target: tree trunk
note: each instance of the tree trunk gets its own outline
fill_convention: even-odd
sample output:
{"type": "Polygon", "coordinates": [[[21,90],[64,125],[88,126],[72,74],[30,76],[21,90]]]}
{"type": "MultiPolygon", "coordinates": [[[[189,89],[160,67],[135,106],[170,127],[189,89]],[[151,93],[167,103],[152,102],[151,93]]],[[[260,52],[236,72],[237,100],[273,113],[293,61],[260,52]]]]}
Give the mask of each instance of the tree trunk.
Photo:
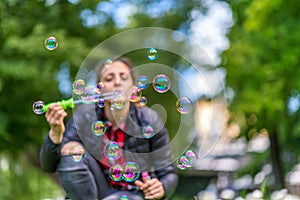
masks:
{"type": "Polygon", "coordinates": [[[270,150],[273,173],[275,177],[275,188],[278,189],[282,189],[284,185],[284,179],[282,167],[282,163],[280,153],[280,148],[278,140],[277,131],[274,131],[274,132],[270,134],[270,141],[271,145],[270,150]]]}

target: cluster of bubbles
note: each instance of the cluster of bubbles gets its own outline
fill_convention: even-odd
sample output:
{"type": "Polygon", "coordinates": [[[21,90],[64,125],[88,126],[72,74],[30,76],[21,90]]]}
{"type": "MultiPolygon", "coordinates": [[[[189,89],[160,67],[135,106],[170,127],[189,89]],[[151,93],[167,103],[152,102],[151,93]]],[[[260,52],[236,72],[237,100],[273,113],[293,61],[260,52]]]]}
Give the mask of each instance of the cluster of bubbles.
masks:
{"type": "Polygon", "coordinates": [[[198,158],[196,152],[195,154],[192,150],[188,150],[182,155],[181,155],[177,161],[177,168],[181,170],[184,170],[191,167],[195,166],[195,165],[197,162],[198,158]]]}
{"type": "MultiPolygon", "coordinates": [[[[105,86],[103,82],[96,83],[96,86],[86,85],[85,80],[81,79],[75,80],[72,85],[72,89],[73,93],[79,96],[81,100],[81,103],[97,103],[98,107],[103,108],[106,100],[111,100],[111,110],[116,109],[118,110],[123,108],[127,100],[136,103],[141,106],[147,105],[147,98],[142,95],[142,91],[148,88],[152,84],[154,90],[159,93],[165,93],[170,90],[171,86],[169,78],[163,74],[158,74],[153,79],[151,83],[150,81],[146,75],[142,75],[137,78],[135,85],[131,87],[125,92],[113,92],[109,94],[103,93],[105,86]]],[[[116,181],[125,180],[130,182],[136,179],[139,174],[138,167],[134,162],[129,162],[122,165],[115,165],[110,168],[110,177],[116,181]]],[[[177,167],[183,170],[193,166],[197,160],[197,155],[191,150],[187,150],[177,161],[177,167]]],[[[103,147],[103,150],[105,157],[111,160],[118,159],[122,153],[122,148],[120,148],[117,142],[111,141],[103,147]]],[[[189,98],[184,96],[179,98],[176,103],[176,108],[179,113],[184,114],[190,113],[193,109],[192,102],[189,98]]],[[[106,124],[102,121],[99,120],[92,123],[91,131],[94,136],[103,136],[106,131],[106,124]]],[[[77,145],[70,152],[74,161],[79,162],[83,160],[85,156],[85,152],[83,146],[77,145]]],[[[55,37],[50,37],[45,40],[45,47],[49,50],[54,50],[58,47],[58,43],[55,37]]],[[[149,125],[142,128],[142,136],[149,139],[155,135],[153,128],[149,125]]],[[[45,103],[42,101],[35,101],[32,108],[36,114],[40,114],[44,113],[43,107],[45,103]]],[[[156,60],[158,57],[158,51],[154,48],[149,48],[147,51],[147,58],[152,61],[156,60]]],[[[105,68],[108,69],[113,62],[111,58],[104,61],[105,68]]],[[[126,199],[125,197],[121,199],[126,199]]]]}
{"type": "MultiPolygon", "coordinates": [[[[170,89],[171,85],[169,78],[165,75],[164,74],[160,74],[155,76],[152,83],[153,89],[159,93],[164,93],[168,91],[170,89]]],[[[147,89],[150,84],[150,82],[146,75],[142,75],[140,76],[139,76],[136,82],[136,86],[139,90],[143,90],[147,89]]]]}
{"type": "Polygon", "coordinates": [[[95,102],[101,102],[98,104],[101,108],[103,101],[103,99],[102,94],[105,86],[104,86],[103,82],[98,82],[96,86],[90,85],[86,85],[85,81],[82,79],[78,79],[74,81],[72,85],[72,90],[74,94],[79,95],[82,100],[86,103],[95,102]]]}
{"type": "MultiPolygon", "coordinates": [[[[106,125],[103,121],[99,120],[93,122],[91,126],[91,131],[93,135],[97,136],[101,136],[105,134],[106,130],[106,125]]],[[[151,125],[147,125],[142,128],[142,136],[145,138],[152,138],[155,134],[155,132],[152,126],[151,125]]],[[[106,151],[104,152],[114,152],[115,154],[118,153],[117,148],[117,144],[110,144],[106,146],[108,147],[106,148],[110,149],[114,149],[115,150],[106,151]]],[[[112,153],[108,153],[105,155],[109,158],[110,158],[114,157],[110,154],[112,153]]]]}
{"type": "Polygon", "coordinates": [[[109,172],[109,176],[112,180],[117,182],[123,180],[127,182],[132,182],[136,180],[137,180],[140,175],[140,169],[136,163],[134,162],[127,162],[123,164],[124,165],[118,164],[114,165],[110,167],[109,172]]]}
{"type": "Polygon", "coordinates": [[[58,42],[56,38],[51,36],[51,37],[46,38],[44,42],[45,46],[45,48],[51,51],[56,49],[58,46],[58,42]]]}
{"type": "MultiPolygon", "coordinates": [[[[72,85],[73,93],[80,96],[81,100],[81,103],[87,103],[96,102],[99,107],[102,108],[105,106],[105,100],[108,100],[110,97],[111,105],[111,110],[116,109],[118,110],[123,108],[125,104],[126,100],[136,103],[141,106],[147,105],[148,99],[144,96],[142,96],[142,91],[148,88],[151,83],[146,75],[142,75],[137,78],[136,84],[128,89],[125,94],[121,92],[113,92],[110,96],[106,96],[103,93],[105,86],[103,82],[99,82],[96,86],[86,85],[85,80],[81,79],[75,80],[72,85]]],[[[162,74],[158,74],[153,78],[152,85],[154,90],[159,93],[165,93],[171,88],[171,84],[169,79],[166,75],[162,74]]],[[[176,106],[178,113],[185,114],[189,113],[192,109],[192,101],[187,97],[182,97],[176,102],[176,106]]],[[[46,48],[53,50],[57,47],[58,43],[54,37],[50,37],[45,40],[46,48]]],[[[33,105],[33,111],[37,114],[41,114],[45,111],[43,111],[44,102],[40,101],[36,101],[33,105]]],[[[154,60],[158,58],[158,53],[155,48],[151,48],[147,50],[147,56],[149,60],[154,60]]],[[[109,68],[113,61],[112,59],[106,59],[104,62],[105,67],[109,68]]],[[[99,135],[96,130],[95,135],[99,135]]]]}

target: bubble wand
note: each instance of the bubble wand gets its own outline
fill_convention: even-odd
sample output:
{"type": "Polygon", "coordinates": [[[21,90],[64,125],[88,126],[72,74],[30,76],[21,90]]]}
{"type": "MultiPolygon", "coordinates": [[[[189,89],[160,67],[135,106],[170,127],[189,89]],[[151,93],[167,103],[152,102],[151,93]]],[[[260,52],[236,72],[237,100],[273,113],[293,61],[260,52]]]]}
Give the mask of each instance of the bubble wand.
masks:
{"type": "Polygon", "coordinates": [[[70,108],[74,108],[76,104],[82,104],[80,103],[88,104],[97,102],[101,100],[106,100],[110,99],[114,96],[120,93],[118,92],[110,92],[108,93],[104,93],[100,95],[92,95],[83,99],[75,100],[73,98],[65,99],[67,100],[62,100],[58,102],[53,102],[46,104],[42,101],[38,101],[34,102],[33,107],[32,105],[33,112],[40,115],[48,111],[49,107],[57,103],[59,103],[62,107],[65,110],[70,108]]]}

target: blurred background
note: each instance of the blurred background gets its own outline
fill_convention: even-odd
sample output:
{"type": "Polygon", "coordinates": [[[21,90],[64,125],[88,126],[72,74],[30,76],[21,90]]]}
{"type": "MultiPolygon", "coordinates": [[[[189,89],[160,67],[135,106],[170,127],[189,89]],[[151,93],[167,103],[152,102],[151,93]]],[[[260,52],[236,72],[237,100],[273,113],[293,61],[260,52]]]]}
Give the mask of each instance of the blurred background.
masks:
{"type": "MultiPolygon", "coordinates": [[[[300,16],[299,12],[300,4],[295,0],[237,0],[233,1],[219,0],[109,0],[105,1],[87,0],[0,0],[0,7],[0,185],[0,199],[64,199],[64,193],[59,186],[56,174],[43,173],[39,164],[39,149],[48,130],[48,125],[43,117],[32,112],[32,103],[38,100],[49,102],[72,97],[72,83],[81,64],[89,52],[102,41],[123,31],[141,27],[161,27],[181,32],[197,42],[215,64],[215,68],[204,68],[202,73],[208,80],[210,91],[205,91],[200,77],[193,76],[188,67],[181,68],[181,72],[187,74],[199,94],[196,99],[195,116],[197,127],[195,140],[193,146],[199,155],[197,163],[193,167],[183,170],[178,169],[180,179],[178,187],[172,199],[288,199],[297,199],[300,195],[300,167],[299,163],[300,147],[300,66],[300,16]],[[56,37],[60,45],[53,51],[46,50],[44,43],[45,39],[51,36],[56,37]]],[[[176,117],[168,116],[167,127],[171,135],[177,127],[176,117]]],[[[176,61],[176,57],[161,56],[161,62],[168,64],[176,61]]],[[[136,57],[134,63],[142,63],[144,58],[136,57]]]]}

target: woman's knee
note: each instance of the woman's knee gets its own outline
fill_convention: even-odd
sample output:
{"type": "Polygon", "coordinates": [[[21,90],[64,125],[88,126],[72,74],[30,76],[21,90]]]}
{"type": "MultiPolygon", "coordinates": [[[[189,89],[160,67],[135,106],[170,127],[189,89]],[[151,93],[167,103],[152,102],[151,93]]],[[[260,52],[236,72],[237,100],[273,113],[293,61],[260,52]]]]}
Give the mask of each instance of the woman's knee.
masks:
{"type": "Polygon", "coordinates": [[[86,159],[87,155],[82,144],[72,141],[63,145],[61,149],[61,154],[57,169],[58,172],[67,172],[84,171],[90,169],[88,168],[86,159]]]}
{"type": "Polygon", "coordinates": [[[61,155],[68,155],[79,154],[79,153],[83,154],[84,152],[84,148],[82,144],[78,142],[74,141],[71,141],[67,143],[62,146],[61,151],[60,150],[61,155]]]}
{"type": "Polygon", "coordinates": [[[68,195],[73,199],[98,199],[98,191],[94,176],[90,168],[88,160],[92,157],[86,153],[84,149],[83,145],[77,142],[72,141],[63,145],[61,149],[61,155],[57,170],[61,184],[68,195]]]}

